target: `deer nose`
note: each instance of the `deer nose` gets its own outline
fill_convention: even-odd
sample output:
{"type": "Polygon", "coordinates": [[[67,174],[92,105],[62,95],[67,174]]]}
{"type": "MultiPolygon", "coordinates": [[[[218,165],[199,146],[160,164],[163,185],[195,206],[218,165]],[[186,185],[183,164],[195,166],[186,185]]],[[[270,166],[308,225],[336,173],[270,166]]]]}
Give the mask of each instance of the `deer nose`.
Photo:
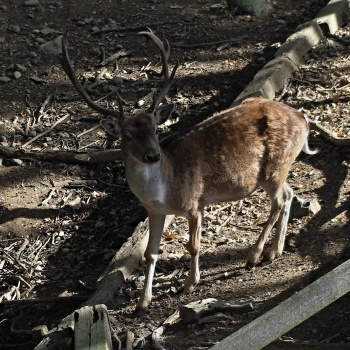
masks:
{"type": "Polygon", "coordinates": [[[155,149],[151,149],[147,151],[146,151],[144,155],[144,162],[147,163],[155,163],[159,161],[161,157],[161,155],[159,151],[155,149]]]}

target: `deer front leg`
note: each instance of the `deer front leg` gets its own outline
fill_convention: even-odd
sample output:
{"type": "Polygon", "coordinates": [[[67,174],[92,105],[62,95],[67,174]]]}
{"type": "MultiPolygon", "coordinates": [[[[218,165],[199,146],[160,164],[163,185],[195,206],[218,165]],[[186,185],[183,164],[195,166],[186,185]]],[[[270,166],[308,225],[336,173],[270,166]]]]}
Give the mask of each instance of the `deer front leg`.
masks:
{"type": "Polygon", "coordinates": [[[196,284],[200,281],[199,260],[199,255],[201,234],[202,212],[198,212],[193,214],[188,218],[189,224],[189,240],[186,245],[186,249],[187,249],[191,256],[190,269],[190,273],[185,282],[183,290],[186,293],[191,292],[196,284]]]}
{"type": "Polygon", "coordinates": [[[158,258],[158,254],[160,241],[164,228],[164,224],[166,216],[157,214],[149,213],[149,237],[148,244],[146,250],[144,254],[146,261],[146,277],[144,287],[140,298],[135,311],[138,312],[146,310],[150,303],[152,298],[152,286],[156,263],[158,258]]]}

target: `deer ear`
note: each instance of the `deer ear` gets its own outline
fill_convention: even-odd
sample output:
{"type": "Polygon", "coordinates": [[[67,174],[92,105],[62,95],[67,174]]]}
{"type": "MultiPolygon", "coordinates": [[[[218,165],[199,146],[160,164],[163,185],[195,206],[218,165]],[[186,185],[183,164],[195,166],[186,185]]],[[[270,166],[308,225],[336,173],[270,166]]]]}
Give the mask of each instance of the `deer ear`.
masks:
{"type": "Polygon", "coordinates": [[[169,104],[160,107],[156,109],[155,113],[156,123],[158,125],[163,123],[169,118],[173,111],[175,106],[174,104],[169,104]]]}
{"type": "Polygon", "coordinates": [[[102,119],[104,120],[100,120],[100,124],[103,129],[108,133],[115,137],[118,137],[121,131],[121,128],[119,122],[115,119],[112,120],[108,119],[102,119]]]}

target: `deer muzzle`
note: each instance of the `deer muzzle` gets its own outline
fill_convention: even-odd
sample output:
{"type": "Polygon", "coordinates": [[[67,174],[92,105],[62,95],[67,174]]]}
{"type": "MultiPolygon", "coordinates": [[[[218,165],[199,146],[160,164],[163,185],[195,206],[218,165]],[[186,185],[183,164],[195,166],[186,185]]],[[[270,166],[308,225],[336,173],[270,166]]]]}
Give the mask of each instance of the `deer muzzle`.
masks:
{"type": "Polygon", "coordinates": [[[143,159],[145,163],[155,163],[159,161],[161,157],[161,155],[160,151],[154,148],[147,150],[144,154],[144,155],[143,159]]]}

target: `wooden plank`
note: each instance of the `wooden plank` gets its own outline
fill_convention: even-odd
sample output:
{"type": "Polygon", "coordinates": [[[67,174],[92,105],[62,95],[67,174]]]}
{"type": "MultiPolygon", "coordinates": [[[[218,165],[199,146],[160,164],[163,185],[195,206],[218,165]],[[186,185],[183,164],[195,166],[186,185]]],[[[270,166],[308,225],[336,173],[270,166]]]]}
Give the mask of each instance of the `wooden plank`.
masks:
{"type": "Polygon", "coordinates": [[[281,341],[277,341],[272,343],[266,347],[263,348],[263,350],[349,350],[350,346],[349,347],[349,343],[314,343],[300,344],[291,342],[281,341]]]}
{"type": "Polygon", "coordinates": [[[258,350],[263,348],[279,337],[307,319],[339,298],[350,291],[350,260],[348,260],[337,267],[285,301],[256,319],[214,346],[209,350],[231,350],[235,349],[244,350],[258,350]]]}
{"type": "Polygon", "coordinates": [[[113,350],[111,336],[110,326],[106,306],[102,304],[102,305],[89,306],[83,307],[75,311],[74,315],[75,319],[74,332],[74,338],[75,350],[113,350]]]}

